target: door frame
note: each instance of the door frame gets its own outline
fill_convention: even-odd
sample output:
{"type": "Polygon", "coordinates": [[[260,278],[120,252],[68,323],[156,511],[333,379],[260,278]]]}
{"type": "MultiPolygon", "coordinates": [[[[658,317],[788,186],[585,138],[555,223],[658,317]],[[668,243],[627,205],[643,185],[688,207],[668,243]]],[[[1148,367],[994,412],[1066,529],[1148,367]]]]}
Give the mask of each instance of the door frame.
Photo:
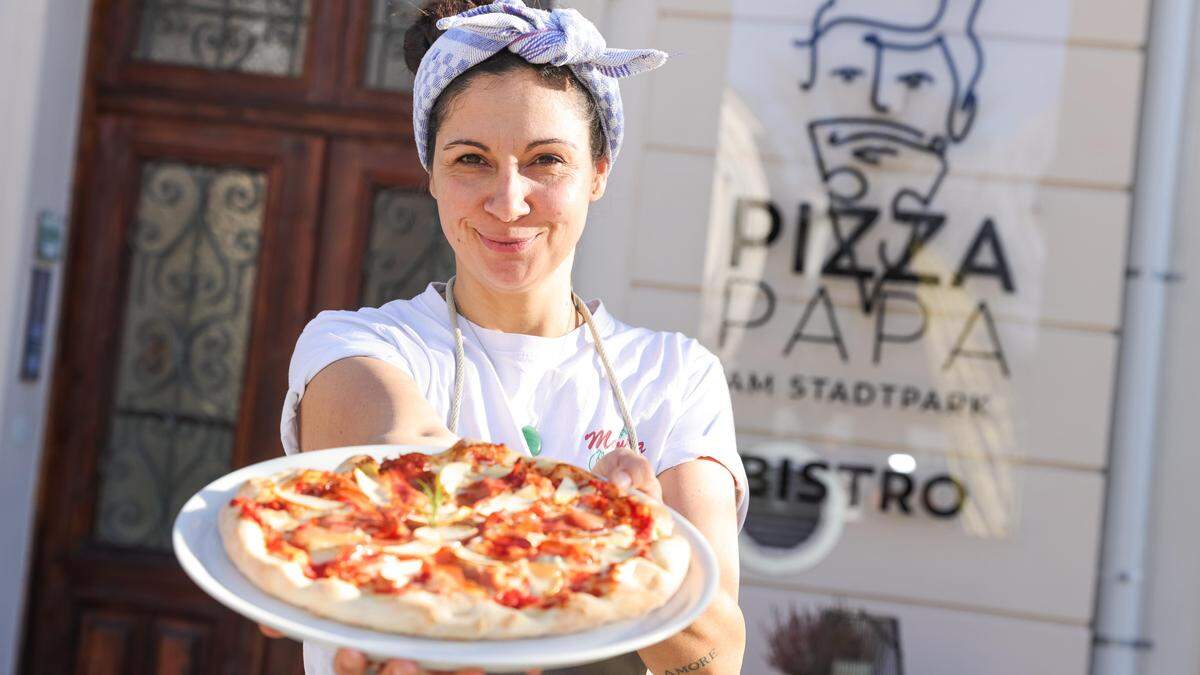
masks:
{"type": "MultiPolygon", "coordinates": [[[[107,438],[106,420],[112,408],[123,316],[110,310],[124,305],[128,267],[127,229],[135,215],[140,159],[162,157],[201,164],[242,166],[264,171],[267,183],[245,374],[230,466],[255,462],[276,455],[278,410],[285,389],[289,356],[270,335],[297,336],[308,318],[326,140],[285,131],[119,116],[97,117],[94,156],[82,162],[96,167],[80,197],[70,244],[72,255],[66,274],[64,304],[37,503],[37,567],[31,575],[23,663],[28,672],[69,672],[76,651],[63,646],[79,645],[77,601],[86,600],[143,609],[162,605],[167,598],[171,607],[209,620],[218,632],[211,638],[236,647],[221,655],[230,666],[261,663],[265,641],[242,621],[231,622],[214,613],[214,603],[187,578],[169,554],[122,550],[90,543],[99,480],[97,463],[107,438]],[[279,382],[279,391],[262,391],[260,382],[279,382]],[[120,587],[119,598],[108,595],[120,587]]],[[[100,628],[112,632],[146,630],[138,626],[122,626],[114,619],[100,628]]]]}

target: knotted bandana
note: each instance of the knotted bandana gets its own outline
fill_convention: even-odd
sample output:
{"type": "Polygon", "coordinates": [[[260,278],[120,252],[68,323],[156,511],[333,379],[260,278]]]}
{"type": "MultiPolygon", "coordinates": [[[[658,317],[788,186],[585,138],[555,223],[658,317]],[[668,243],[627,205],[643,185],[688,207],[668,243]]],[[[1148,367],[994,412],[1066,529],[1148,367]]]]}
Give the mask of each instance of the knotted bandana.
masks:
{"type": "Polygon", "coordinates": [[[477,7],[439,20],[436,25],[444,31],[425,54],[416,73],[413,91],[413,122],[420,161],[429,172],[433,149],[427,148],[429,115],[439,95],[452,80],[472,67],[506,48],[531,63],[568,67],[589,91],[599,108],[610,166],[617,156],[622,142],[624,122],[621,98],[617,79],[652,70],[666,62],[667,54],[654,49],[632,50],[609,49],[596,26],[574,9],[543,10],[527,7],[522,0],[497,0],[489,5],[477,7]]]}

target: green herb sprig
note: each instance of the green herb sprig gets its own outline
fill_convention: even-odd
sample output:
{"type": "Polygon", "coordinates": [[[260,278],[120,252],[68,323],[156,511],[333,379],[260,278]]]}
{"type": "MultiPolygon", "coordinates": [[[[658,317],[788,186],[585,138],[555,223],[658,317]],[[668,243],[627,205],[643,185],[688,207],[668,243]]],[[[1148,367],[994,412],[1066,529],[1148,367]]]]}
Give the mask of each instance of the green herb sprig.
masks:
{"type": "Polygon", "coordinates": [[[449,496],[435,477],[433,481],[427,481],[422,479],[418,479],[414,481],[417,486],[430,501],[430,525],[437,526],[439,509],[449,496]]]}

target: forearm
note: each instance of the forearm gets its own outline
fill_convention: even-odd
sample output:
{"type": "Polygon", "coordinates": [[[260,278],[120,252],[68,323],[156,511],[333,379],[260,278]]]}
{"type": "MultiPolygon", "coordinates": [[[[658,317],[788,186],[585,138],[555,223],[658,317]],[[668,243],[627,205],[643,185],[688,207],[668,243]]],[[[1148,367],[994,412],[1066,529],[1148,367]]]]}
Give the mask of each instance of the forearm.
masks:
{"type": "Polygon", "coordinates": [[[745,648],[745,627],[743,615],[736,602],[727,593],[718,592],[709,608],[687,629],[664,641],[643,649],[637,653],[653,675],[669,675],[699,673],[710,675],[739,675],[745,648]]]}

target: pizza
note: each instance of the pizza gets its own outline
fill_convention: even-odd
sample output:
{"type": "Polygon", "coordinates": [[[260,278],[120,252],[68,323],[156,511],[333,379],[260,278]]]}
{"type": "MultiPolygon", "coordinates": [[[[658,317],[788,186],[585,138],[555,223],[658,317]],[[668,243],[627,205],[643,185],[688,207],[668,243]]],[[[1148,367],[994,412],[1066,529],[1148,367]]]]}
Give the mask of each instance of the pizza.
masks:
{"type": "Polygon", "coordinates": [[[681,584],[692,556],[689,544],[677,531],[669,509],[639,492],[623,490],[583,469],[549,459],[525,457],[501,445],[462,441],[440,454],[408,453],[377,460],[365,454],[350,457],[332,471],[297,469],[246,481],[219,514],[219,529],[227,556],[250,581],[271,595],[327,618],[378,630],[444,639],[511,639],[575,632],[613,621],[641,616],[665,604],[681,584]]]}

